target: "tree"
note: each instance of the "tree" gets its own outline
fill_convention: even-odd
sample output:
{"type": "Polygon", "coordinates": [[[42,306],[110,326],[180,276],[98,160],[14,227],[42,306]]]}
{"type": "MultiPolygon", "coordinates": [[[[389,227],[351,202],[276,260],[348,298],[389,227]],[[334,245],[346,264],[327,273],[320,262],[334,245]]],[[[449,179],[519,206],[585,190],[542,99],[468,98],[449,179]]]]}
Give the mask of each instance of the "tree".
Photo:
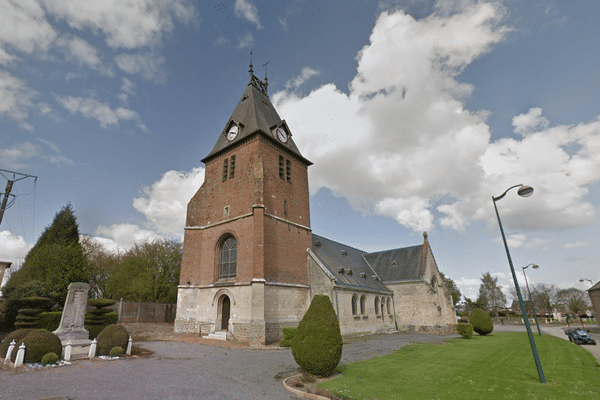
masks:
{"type": "Polygon", "coordinates": [[[440,273],[442,280],[442,284],[448,291],[451,294],[452,298],[453,305],[456,306],[462,295],[459,289],[451,278],[446,277],[443,273],[440,273]]]}
{"type": "Polygon", "coordinates": [[[545,284],[541,283],[533,286],[532,291],[532,296],[536,309],[539,313],[550,314],[554,311],[554,309],[558,302],[557,296],[558,292],[557,287],[551,284],[545,284]]]}
{"type": "Polygon", "coordinates": [[[558,290],[557,295],[558,303],[576,315],[579,316],[586,310],[589,305],[588,301],[588,297],[585,292],[579,289],[573,288],[566,289],[558,290]]]}
{"type": "Polygon", "coordinates": [[[3,295],[9,299],[30,296],[43,296],[52,299],[55,308],[61,308],[64,304],[70,283],[77,282],[87,282],[88,278],[85,269],[85,258],[80,244],[78,227],[72,206],[68,204],[56,214],[51,225],[46,227],[36,243],[26,256],[22,268],[12,274],[3,291],[3,295]]]}
{"type": "Polygon", "coordinates": [[[182,255],[182,244],[177,241],[166,239],[154,239],[156,240],[137,243],[123,255],[122,259],[115,267],[114,271],[106,283],[106,296],[115,299],[122,298],[126,300],[168,303],[176,303],[182,255]]]}
{"type": "Polygon", "coordinates": [[[480,288],[479,289],[479,296],[477,300],[477,303],[488,312],[493,312],[499,319],[499,309],[504,308],[506,304],[506,296],[501,292],[502,287],[498,283],[498,279],[491,276],[490,272],[487,272],[482,275],[480,288]]]}
{"type": "Polygon", "coordinates": [[[93,298],[100,298],[105,296],[107,292],[107,284],[108,280],[122,259],[120,254],[107,251],[101,244],[96,241],[89,235],[80,235],[80,241],[86,260],[86,270],[89,277],[90,293],[93,298]]]}
{"type": "Polygon", "coordinates": [[[292,354],[294,359],[303,370],[311,374],[325,377],[330,375],[336,368],[341,358],[343,347],[343,343],[338,319],[328,295],[315,295],[308,309],[300,322],[292,340],[292,354]]]}

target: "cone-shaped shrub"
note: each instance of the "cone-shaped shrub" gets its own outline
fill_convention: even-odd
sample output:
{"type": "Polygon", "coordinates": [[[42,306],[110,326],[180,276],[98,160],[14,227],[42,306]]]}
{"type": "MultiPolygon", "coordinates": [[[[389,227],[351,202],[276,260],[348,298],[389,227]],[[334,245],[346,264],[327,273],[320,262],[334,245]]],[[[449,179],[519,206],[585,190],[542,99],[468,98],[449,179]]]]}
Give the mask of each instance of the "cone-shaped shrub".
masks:
{"type": "Polygon", "coordinates": [[[473,326],[473,330],[480,335],[486,335],[492,332],[494,328],[492,320],[488,313],[484,310],[479,308],[472,311],[469,317],[470,322],[473,326]]]}
{"type": "Polygon", "coordinates": [[[115,324],[112,324],[103,329],[97,336],[97,355],[109,355],[112,348],[117,347],[126,348],[128,344],[129,334],[124,326],[115,324]]]}
{"type": "Polygon", "coordinates": [[[51,332],[41,329],[36,329],[31,332],[20,341],[17,344],[11,355],[11,361],[14,362],[16,358],[18,348],[23,342],[25,345],[25,354],[24,363],[36,363],[41,362],[45,354],[52,352],[58,354],[62,354],[62,344],[60,338],[51,332]]]}
{"type": "Polygon", "coordinates": [[[471,339],[473,334],[473,325],[469,323],[457,323],[456,326],[457,332],[465,339],[471,339]]]}
{"type": "Polygon", "coordinates": [[[295,360],[302,369],[310,374],[325,377],[330,375],[335,369],[341,358],[343,344],[338,320],[328,296],[324,295],[315,295],[308,309],[294,334],[292,342],[292,353],[295,360]]]}
{"type": "MultiPolygon", "coordinates": [[[[18,343],[26,336],[35,329],[19,329],[12,332],[5,337],[0,344],[0,357],[5,359],[10,344],[13,340],[18,343]]],[[[12,351],[14,355],[18,349],[18,346],[12,351]]]]}

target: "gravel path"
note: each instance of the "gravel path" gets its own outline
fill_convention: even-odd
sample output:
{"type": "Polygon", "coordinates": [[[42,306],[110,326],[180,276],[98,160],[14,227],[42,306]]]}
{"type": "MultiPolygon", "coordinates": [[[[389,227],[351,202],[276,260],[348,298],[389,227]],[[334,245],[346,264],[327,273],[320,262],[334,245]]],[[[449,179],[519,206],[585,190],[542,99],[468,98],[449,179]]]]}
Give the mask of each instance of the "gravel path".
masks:
{"type": "MultiPolygon", "coordinates": [[[[76,400],[115,399],[139,400],[156,399],[257,399],[289,400],[297,398],[283,388],[280,377],[298,370],[290,350],[276,349],[253,350],[218,347],[196,343],[166,342],[143,342],[135,344],[155,352],[153,358],[105,361],[100,360],[80,361],[71,366],[18,373],[10,371],[0,371],[0,399],[29,400],[61,396],[76,400]]],[[[368,339],[357,339],[344,345],[342,362],[349,362],[389,354],[406,345],[418,342],[439,343],[447,338],[456,336],[440,336],[417,334],[394,333],[385,335],[377,335],[368,339]]]]}

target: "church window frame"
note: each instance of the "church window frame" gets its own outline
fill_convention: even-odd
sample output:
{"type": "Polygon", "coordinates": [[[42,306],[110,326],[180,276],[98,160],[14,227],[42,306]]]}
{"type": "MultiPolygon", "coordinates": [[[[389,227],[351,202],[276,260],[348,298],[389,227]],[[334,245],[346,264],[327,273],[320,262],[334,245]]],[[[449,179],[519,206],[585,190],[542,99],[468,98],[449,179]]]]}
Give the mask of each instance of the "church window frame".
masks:
{"type": "Polygon", "coordinates": [[[286,180],[291,183],[291,161],[288,159],[286,159],[286,180]]]}
{"type": "Polygon", "coordinates": [[[223,163],[223,168],[222,181],[225,182],[228,178],[228,172],[229,164],[229,160],[226,158],[223,163]]]}
{"type": "Polygon", "coordinates": [[[360,298],[360,311],[361,315],[366,316],[366,296],[364,295],[363,294],[360,298]]]}
{"type": "Polygon", "coordinates": [[[281,155],[279,155],[279,178],[283,180],[285,179],[284,159],[285,158],[281,155]]]}
{"type": "Polygon", "coordinates": [[[387,314],[391,315],[392,314],[391,309],[391,299],[389,298],[387,298],[387,314]]]}
{"type": "Polygon", "coordinates": [[[358,296],[355,294],[354,294],[351,301],[352,313],[353,316],[358,316],[358,296]]]}
{"type": "Polygon", "coordinates": [[[233,235],[229,234],[222,237],[219,243],[218,250],[219,248],[218,257],[218,266],[219,280],[234,279],[237,274],[237,241],[233,235]]]}
{"type": "Polygon", "coordinates": [[[378,317],[379,315],[379,303],[380,301],[378,296],[375,296],[374,303],[375,313],[378,317]]]}
{"type": "Polygon", "coordinates": [[[229,172],[229,179],[233,179],[235,175],[235,164],[236,156],[234,155],[232,155],[230,159],[229,172]]]}

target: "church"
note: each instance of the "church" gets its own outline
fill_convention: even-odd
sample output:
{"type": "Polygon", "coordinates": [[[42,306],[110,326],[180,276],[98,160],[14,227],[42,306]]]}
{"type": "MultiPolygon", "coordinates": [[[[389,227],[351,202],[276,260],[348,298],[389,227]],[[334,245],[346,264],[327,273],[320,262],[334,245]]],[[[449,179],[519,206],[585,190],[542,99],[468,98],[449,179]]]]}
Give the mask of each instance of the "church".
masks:
{"type": "Polygon", "coordinates": [[[342,335],[397,331],[449,332],[457,321],[450,294],[444,287],[425,232],[422,244],[411,247],[368,253],[311,233],[310,221],[308,167],[313,164],[302,155],[294,142],[291,128],[279,116],[268,96],[268,81],[256,78],[250,63],[249,83],[224,128],[218,135],[213,149],[202,161],[205,165],[205,181],[188,203],[174,333],[197,333],[210,337],[238,341],[260,346],[281,340],[283,327],[298,325],[315,294],[328,294],[339,320],[342,335]]]}

